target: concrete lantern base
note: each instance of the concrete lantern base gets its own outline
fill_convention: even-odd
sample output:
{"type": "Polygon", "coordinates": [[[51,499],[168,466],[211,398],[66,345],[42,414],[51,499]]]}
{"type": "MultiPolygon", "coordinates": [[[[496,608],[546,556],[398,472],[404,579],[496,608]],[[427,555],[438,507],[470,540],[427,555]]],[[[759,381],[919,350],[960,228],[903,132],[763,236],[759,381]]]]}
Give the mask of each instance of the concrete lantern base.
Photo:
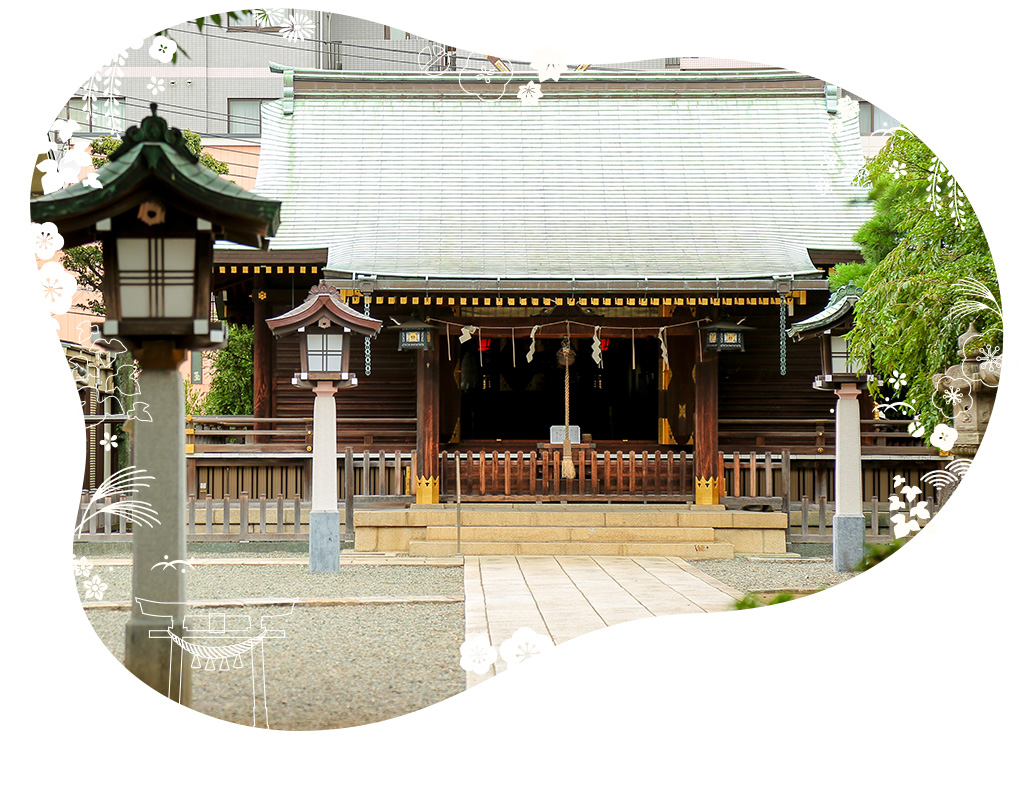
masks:
{"type": "Polygon", "coordinates": [[[340,572],[340,513],[336,511],[313,510],[309,515],[309,568],[310,572],[333,573],[340,572]]]}
{"type": "MultiPolygon", "coordinates": [[[[191,705],[191,669],[182,663],[184,652],[165,634],[169,624],[167,618],[131,618],[126,625],[125,665],[134,675],[154,689],[175,701],[187,706],[191,705]],[[158,636],[150,637],[150,631],[155,632],[158,636]]],[[[184,635],[182,618],[174,618],[173,630],[179,637],[184,635]]]]}
{"type": "Polygon", "coordinates": [[[861,561],[864,555],[865,527],[865,519],[863,515],[842,515],[836,514],[833,519],[833,560],[834,570],[838,572],[852,571],[857,564],[861,561]]]}

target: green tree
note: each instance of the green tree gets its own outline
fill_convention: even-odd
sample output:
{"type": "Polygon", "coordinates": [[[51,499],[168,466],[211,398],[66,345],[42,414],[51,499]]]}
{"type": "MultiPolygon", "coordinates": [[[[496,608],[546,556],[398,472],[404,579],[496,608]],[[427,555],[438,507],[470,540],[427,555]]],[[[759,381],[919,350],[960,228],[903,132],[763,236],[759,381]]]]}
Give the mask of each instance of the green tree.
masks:
{"type": "MultiPolygon", "coordinates": [[[[198,134],[188,130],[183,130],[182,133],[189,151],[198,158],[200,163],[218,174],[224,175],[229,173],[229,168],[225,162],[217,160],[204,151],[201,138],[198,134]]],[[[97,170],[107,163],[109,157],[122,143],[122,139],[111,136],[105,136],[94,139],[91,143],[92,161],[94,166],[97,170]]]]}
{"type": "Polygon", "coordinates": [[[250,326],[228,324],[227,347],[210,353],[212,377],[209,391],[204,402],[204,411],[211,415],[254,415],[253,390],[254,360],[253,350],[254,330],[250,326]]]}
{"type": "Polygon", "coordinates": [[[909,380],[901,399],[913,407],[927,428],[945,421],[952,408],[933,392],[932,376],[958,361],[957,340],[972,320],[983,335],[972,343],[973,349],[1002,347],[1001,317],[997,314],[998,284],[988,244],[969,200],[938,158],[914,133],[900,128],[862,171],[861,180],[869,181],[876,215],[856,233],[866,263],[837,265],[829,280],[833,289],[851,280],[865,290],[854,311],[854,328],[848,336],[850,353],[880,379],[868,387],[875,397],[890,401],[889,388],[880,382],[898,371],[909,380]],[[985,305],[966,304],[978,283],[987,290],[985,305]]]}
{"type": "MultiPolygon", "coordinates": [[[[101,244],[95,243],[64,250],[63,266],[68,271],[74,273],[80,287],[89,289],[101,295],[103,275],[103,260],[101,244]]],[[[230,173],[227,164],[214,158],[204,151],[200,135],[188,130],[182,132],[189,150],[198,157],[200,163],[218,174],[224,175],[230,173]]],[[[121,139],[110,136],[95,138],[91,143],[93,165],[98,170],[108,161],[109,156],[122,144],[121,139]]],[[[101,299],[92,299],[80,306],[101,316],[106,312],[101,299]]]]}

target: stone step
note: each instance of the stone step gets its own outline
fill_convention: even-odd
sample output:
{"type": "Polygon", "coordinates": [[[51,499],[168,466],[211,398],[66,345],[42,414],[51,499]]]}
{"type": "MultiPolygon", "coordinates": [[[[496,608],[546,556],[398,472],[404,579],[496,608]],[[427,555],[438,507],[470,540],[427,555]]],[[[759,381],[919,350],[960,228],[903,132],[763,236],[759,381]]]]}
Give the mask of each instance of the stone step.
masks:
{"type": "MultiPolygon", "coordinates": [[[[467,541],[461,541],[461,555],[545,555],[616,556],[675,556],[687,560],[730,559],[734,556],[732,544],[710,542],[698,543],[631,542],[627,543],[576,542],[467,541]]],[[[409,544],[409,555],[430,557],[453,556],[457,553],[457,541],[427,540],[411,540],[409,544]]]]}
{"type": "MultiPolygon", "coordinates": [[[[461,526],[461,541],[526,542],[591,542],[623,544],[637,542],[659,542],[672,543],[715,542],[715,535],[712,527],[667,527],[551,526],[461,526]]],[[[456,526],[428,526],[425,539],[431,541],[455,541],[457,537],[456,526]]]]}

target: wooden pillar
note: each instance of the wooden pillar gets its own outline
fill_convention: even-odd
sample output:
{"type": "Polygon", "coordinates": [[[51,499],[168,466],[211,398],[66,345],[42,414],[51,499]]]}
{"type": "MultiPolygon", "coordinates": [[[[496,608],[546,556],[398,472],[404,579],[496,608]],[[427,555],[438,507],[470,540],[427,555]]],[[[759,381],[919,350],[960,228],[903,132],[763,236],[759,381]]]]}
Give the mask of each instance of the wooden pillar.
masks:
{"type": "Polygon", "coordinates": [[[700,504],[717,504],[719,500],[718,447],[718,353],[699,347],[700,354],[695,370],[695,436],[694,473],[695,503],[700,504]]]}
{"type": "Polygon", "coordinates": [[[439,376],[440,368],[438,347],[428,351],[418,351],[417,356],[417,378],[416,382],[417,412],[417,435],[418,469],[416,491],[418,503],[437,503],[439,499],[438,461],[439,457],[439,376]]]}
{"type": "MultiPolygon", "coordinates": [[[[269,304],[266,298],[265,276],[257,273],[254,277],[252,297],[254,309],[253,346],[253,415],[257,418],[268,418],[272,416],[271,401],[272,357],[272,334],[266,322],[269,315],[269,304]]],[[[255,430],[268,429],[271,425],[266,422],[255,422],[255,430]]]]}

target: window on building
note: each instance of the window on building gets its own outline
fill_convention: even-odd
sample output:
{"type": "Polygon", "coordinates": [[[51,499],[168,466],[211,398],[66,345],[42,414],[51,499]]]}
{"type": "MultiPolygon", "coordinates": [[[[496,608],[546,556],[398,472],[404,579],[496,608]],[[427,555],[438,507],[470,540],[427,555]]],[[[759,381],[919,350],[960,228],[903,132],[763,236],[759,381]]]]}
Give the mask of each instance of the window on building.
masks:
{"type": "Polygon", "coordinates": [[[411,39],[411,34],[405,31],[391,27],[387,25],[388,26],[384,26],[384,38],[390,40],[411,39]]]}
{"type": "Polygon", "coordinates": [[[867,136],[877,132],[887,131],[891,132],[901,125],[899,121],[886,112],[870,103],[848,92],[847,95],[858,101],[860,114],[859,119],[861,136],[867,136]]]}
{"type": "Polygon", "coordinates": [[[235,135],[261,135],[261,104],[271,101],[262,99],[229,99],[228,104],[228,134],[235,135]]]}
{"type": "Polygon", "coordinates": [[[80,127],[80,131],[105,135],[110,135],[122,133],[126,130],[127,123],[126,114],[126,106],[124,98],[116,98],[116,104],[107,104],[107,98],[98,98],[93,101],[92,117],[90,122],[86,98],[76,97],[70,99],[64,108],[62,118],[77,122],[80,127]]]}

